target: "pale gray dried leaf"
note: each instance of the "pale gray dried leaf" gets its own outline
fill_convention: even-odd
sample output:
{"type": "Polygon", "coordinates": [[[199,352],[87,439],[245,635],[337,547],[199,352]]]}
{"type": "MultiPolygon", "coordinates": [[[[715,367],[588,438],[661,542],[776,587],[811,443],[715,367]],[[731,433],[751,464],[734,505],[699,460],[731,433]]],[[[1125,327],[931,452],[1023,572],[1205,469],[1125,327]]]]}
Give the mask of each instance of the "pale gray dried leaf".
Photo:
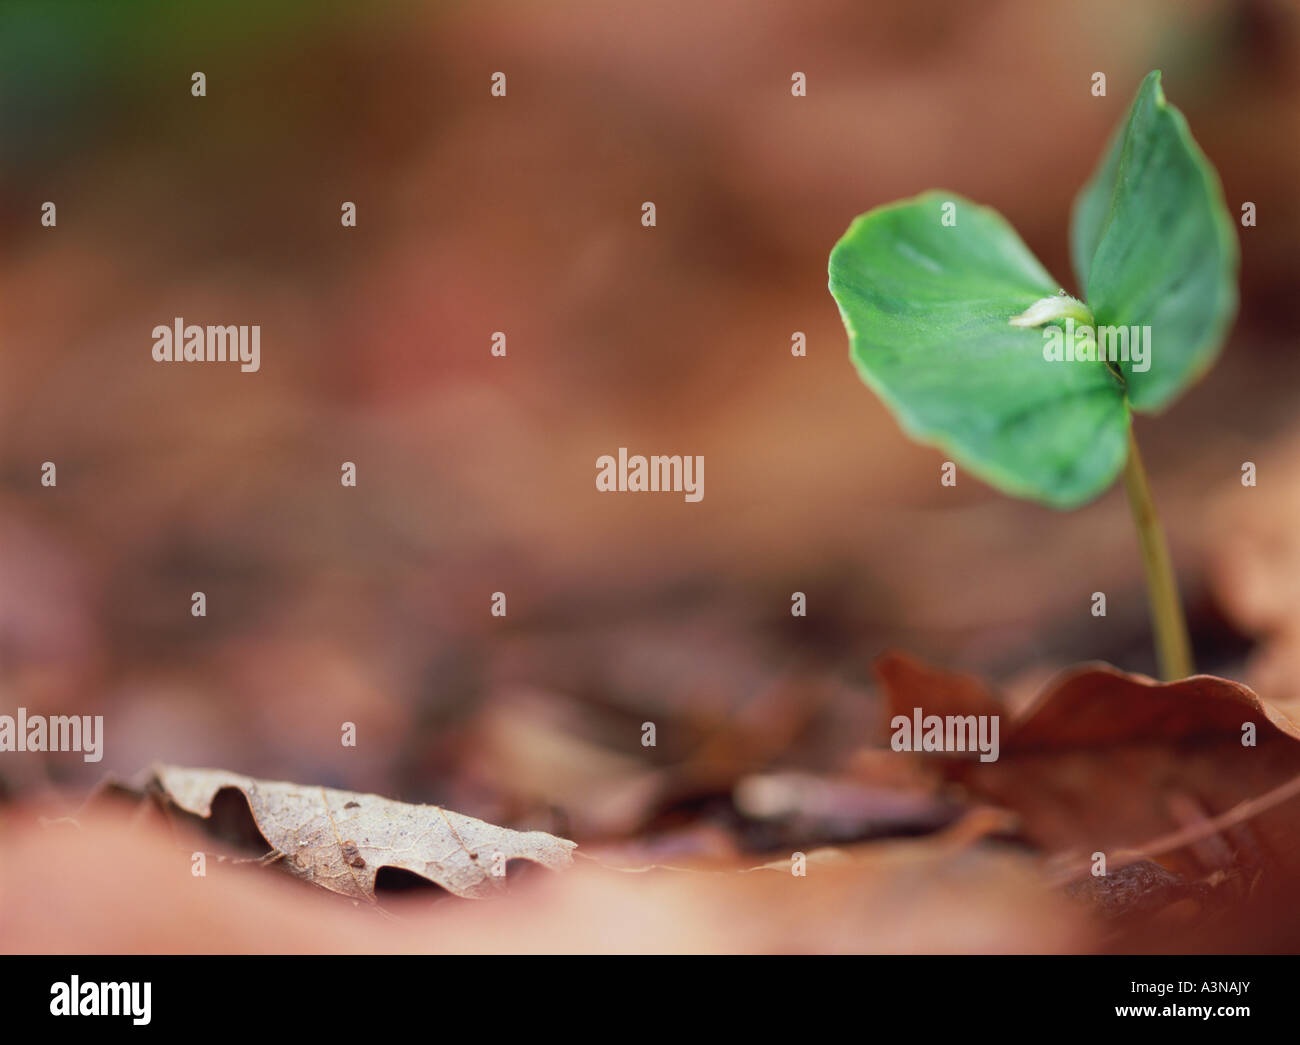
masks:
{"type": "Polygon", "coordinates": [[[400,868],[432,881],[460,897],[479,898],[504,889],[506,877],[493,871],[512,859],[525,859],[556,870],[570,866],[576,843],[540,831],[517,832],[435,806],[408,804],[375,795],[293,783],[259,780],[227,771],[159,765],[152,772],[165,795],[180,809],[203,818],[209,817],[215,795],[224,788],[235,788],[245,796],[259,831],[292,873],[324,888],[349,897],[373,901],[376,876],[379,867],[400,868]]]}

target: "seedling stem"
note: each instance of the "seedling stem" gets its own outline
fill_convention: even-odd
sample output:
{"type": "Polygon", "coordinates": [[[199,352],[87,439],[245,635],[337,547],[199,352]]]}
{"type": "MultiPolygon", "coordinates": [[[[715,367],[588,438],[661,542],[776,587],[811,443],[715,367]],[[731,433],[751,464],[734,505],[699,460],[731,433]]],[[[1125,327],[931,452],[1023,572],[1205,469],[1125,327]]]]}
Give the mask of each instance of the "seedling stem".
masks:
{"type": "Polygon", "coordinates": [[[1177,585],[1163,529],[1160,523],[1132,427],[1128,435],[1128,453],[1123,475],[1129,503],[1138,533],[1147,584],[1149,605],[1160,675],[1165,682],[1194,674],[1190,641],[1177,585]]]}

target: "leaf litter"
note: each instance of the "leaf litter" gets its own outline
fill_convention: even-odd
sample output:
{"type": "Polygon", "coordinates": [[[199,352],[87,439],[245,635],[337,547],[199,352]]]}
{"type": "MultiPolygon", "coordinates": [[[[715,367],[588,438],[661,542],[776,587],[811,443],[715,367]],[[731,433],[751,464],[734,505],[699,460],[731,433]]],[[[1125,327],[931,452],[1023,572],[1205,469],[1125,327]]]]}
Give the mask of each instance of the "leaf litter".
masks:
{"type": "Polygon", "coordinates": [[[576,843],[541,831],[522,832],[502,827],[434,805],[414,805],[376,795],[286,782],[260,780],[224,770],[157,765],[150,772],[163,797],[180,810],[205,819],[211,816],[218,792],[232,788],[244,796],[260,834],[273,849],[267,862],[279,861],[293,874],[320,887],[354,899],[374,902],[378,869],[389,867],[411,872],[463,898],[483,898],[505,889],[509,860],[527,860],[556,871],[570,867],[576,843]]]}

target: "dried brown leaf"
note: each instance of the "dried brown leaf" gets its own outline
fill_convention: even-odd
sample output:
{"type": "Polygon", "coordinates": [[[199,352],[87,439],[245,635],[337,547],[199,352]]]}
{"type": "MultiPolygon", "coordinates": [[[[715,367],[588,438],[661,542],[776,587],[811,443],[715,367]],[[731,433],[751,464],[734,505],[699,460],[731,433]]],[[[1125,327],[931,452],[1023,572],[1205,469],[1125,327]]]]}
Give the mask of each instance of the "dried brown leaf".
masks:
{"type": "Polygon", "coordinates": [[[1268,869],[1286,876],[1300,871],[1300,802],[1290,797],[1300,774],[1300,729],[1288,716],[1240,683],[1203,674],[1165,684],[1102,664],[1081,665],[1059,676],[1035,699],[1019,709],[1008,709],[974,679],[933,669],[903,654],[890,654],[876,665],[887,693],[888,715],[906,714],[919,705],[926,714],[1001,714],[1000,759],[987,764],[967,757],[936,756],[930,762],[970,794],[1018,812],[1025,836],[1050,854],[1083,856],[1100,850],[1110,858],[1148,849],[1153,841],[1161,843],[1161,863],[1191,879],[1226,869],[1268,869]],[[1254,743],[1242,743],[1252,731],[1254,743]]]}
{"type": "Polygon", "coordinates": [[[518,832],[431,805],[413,805],[375,795],[293,783],[259,780],[227,771],[156,765],[152,773],[166,797],[180,809],[203,818],[209,817],[217,792],[230,787],[243,794],[259,831],[292,873],[323,888],[352,898],[374,901],[376,876],[380,867],[398,868],[414,873],[461,897],[478,898],[503,890],[506,876],[493,871],[513,859],[525,859],[556,870],[570,866],[575,843],[543,832],[518,832]]]}

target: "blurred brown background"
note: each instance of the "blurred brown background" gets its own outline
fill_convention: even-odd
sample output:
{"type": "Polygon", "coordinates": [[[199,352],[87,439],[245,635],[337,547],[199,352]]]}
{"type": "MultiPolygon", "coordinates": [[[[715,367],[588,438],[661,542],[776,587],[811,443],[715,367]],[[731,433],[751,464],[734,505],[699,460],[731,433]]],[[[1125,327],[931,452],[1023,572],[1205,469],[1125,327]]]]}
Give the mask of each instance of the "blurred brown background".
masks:
{"type": "Polygon", "coordinates": [[[108,753],[97,767],[74,755],[0,760],[0,788],[27,795],[166,760],[371,790],[588,837],[628,832],[748,768],[827,764],[880,735],[871,661],[894,646],[1022,688],[1081,658],[1153,670],[1140,561],[1120,490],[1071,515],[1008,499],[964,475],[954,491],[939,487],[939,452],[910,443],[854,373],[825,274],[828,251],[856,213],[937,185],[999,208],[1068,289],[1068,208],[1145,72],[1154,67],[1221,175],[1231,213],[1254,201],[1259,227],[1242,230],[1242,313],[1217,368],[1165,416],[1137,423],[1189,606],[1200,667],[1250,681],[1278,703],[1291,699],[1300,571],[1293,510],[1300,501],[1293,308],[1300,236],[1300,17],[1289,2],[690,2],[556,3],[318,5],[7,4],[0,13],[0,712],[104,714],[108,753]],[[262,324],[262,369],[153,363],[150,329],[177,316],[196,323],[262,324]],[[595,458],[619,448],[705,456],[705,499],[596,493],[595,458]],[[807,592],[809,617],[790,618],[790,592],[807,592]],[[1258,462],[1259,488],[1239,485],[1242,461],[1258,462]],[[339,747],[341,722],[358,724],[359,747],[339,747]],[[358,488],[339,486],[343,460],[358,463],[358,488]],[[491,592],[508,593],[508,618],[489,615],[491,592]],[[357,203],[359,227],[340,228],[342,201],[357,203]],[[58,203],[58,228],[38,224],[44,200],[58,203]],[[1109,616],[1090,616],[1091,592],[1108,593],[1109,616]],[[190,617],[190,593],[207,593],[208,617],[190,617]],[[807,333],[808,358],[790,357],[792,332],[807,333]],[[506,360],[488,354],[496,330],[509,335],[506,360]],[[639,744],[645,720],[659,724],[657,749],[639,744]],[[45,460],[58,464],[58,488],[39,485],[45,460]],[[508,74],[507,98],[489,96],[494,71],[508,74]],[[207,74],[207,98],[190,96],[192,71],[207,74]],[[1089,93],[1093,71],[1107,73],[1107,97],[1089,93]],[[807,98],[790,96],[794,71],[807,74],[807,98]],[[639,224],[645,200],[657,204],[657,228],[639,224]]]}

